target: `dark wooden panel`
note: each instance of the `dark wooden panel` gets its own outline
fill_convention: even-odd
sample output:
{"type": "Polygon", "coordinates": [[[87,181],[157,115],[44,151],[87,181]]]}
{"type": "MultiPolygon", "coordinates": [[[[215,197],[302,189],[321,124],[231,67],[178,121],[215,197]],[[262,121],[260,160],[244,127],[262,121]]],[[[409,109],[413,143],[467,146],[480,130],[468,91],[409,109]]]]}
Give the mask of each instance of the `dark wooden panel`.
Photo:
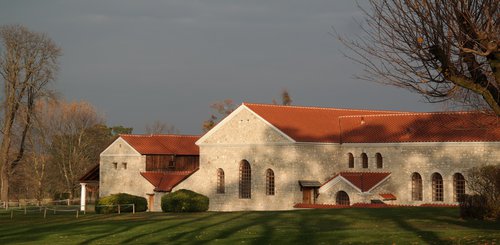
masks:
{"type": "Polygon", "coordinates": [[[177,171],[194,170],[199,167],[199,156],[186,156],[164,155],[146,155],[146,171],[177,171]]]}

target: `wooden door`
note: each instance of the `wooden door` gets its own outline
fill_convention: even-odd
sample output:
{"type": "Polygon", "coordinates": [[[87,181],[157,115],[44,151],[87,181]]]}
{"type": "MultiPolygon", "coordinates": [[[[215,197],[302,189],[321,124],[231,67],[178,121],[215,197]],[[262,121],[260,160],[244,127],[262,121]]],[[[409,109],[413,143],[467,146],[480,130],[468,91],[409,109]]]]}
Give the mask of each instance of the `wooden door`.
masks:
{"type": "Polygon", "coordinates": [[[311,197],[312,189],[310,188],[303,188],[303,203],[306,204],[311,204],[311,197]]]}
{"type": "Polygon", "coordinates": [[[153,210],[154,202],[154,194],[148,194],[148,206],[149,212],[155,211],[153,210]]]}

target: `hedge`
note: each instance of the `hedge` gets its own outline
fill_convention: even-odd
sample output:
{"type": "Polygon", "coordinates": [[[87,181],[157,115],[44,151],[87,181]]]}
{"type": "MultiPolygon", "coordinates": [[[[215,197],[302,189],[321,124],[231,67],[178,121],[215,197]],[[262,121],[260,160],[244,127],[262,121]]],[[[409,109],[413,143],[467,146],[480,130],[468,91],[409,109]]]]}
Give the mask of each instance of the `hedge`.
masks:
{"type": "Polygon", "coordinates": [[[209,198],[201,194],[185,189],[182,189],[163,196],[161,200],[161,205],[163,212],[202,212],[208,210],[209,202],[209,198]]]}
{"type": "MultiPolygon", "coordinates": [[[[135,204],[135,212],[143,212],[147,210],[147,202],[146,198],[138,196],[131,195],[126,193],[120,193],[114,194],[99,199],[95,207],[96,213],[105,213],[103,214],[112,213],[118,213],[118,206],[105,206],[107,205],[130,204],[135,204]]],[[[132,206],[120,206],[120,212],[133,212],[132,206]]]]}

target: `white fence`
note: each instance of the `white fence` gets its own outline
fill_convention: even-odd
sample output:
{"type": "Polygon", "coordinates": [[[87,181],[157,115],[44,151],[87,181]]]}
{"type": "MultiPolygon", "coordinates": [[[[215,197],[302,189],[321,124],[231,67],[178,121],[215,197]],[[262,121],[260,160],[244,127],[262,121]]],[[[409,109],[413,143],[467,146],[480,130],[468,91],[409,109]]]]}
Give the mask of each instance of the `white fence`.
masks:
{"type": "MultiPolygon", "coordinates": [[[[43,213],[43,217],[46,218],[48,213],[55,215],[59,212],[60,213],[75,213],[75,217],[78,218],[80,214],[80,205],[69,205],[73,202],[68,199],[64,200],[60,200],[44,202],[44,204],[38,203],[23,202],[22,204],[18,202],[1,202],[2,206],[7,212],[10,211],[10,218],[13,219],[16,214],[26,215],[32,213],[43,213]]],[[[122,211],[127,211],[131,209],[133,214],[135,214],[135,204],[121,204],[117,205],[95,205],[98,207],[117,207],[117,213],[120,215],[122,211]]],[[[83,211],[84,215],[87,212],[83,211]]]]}

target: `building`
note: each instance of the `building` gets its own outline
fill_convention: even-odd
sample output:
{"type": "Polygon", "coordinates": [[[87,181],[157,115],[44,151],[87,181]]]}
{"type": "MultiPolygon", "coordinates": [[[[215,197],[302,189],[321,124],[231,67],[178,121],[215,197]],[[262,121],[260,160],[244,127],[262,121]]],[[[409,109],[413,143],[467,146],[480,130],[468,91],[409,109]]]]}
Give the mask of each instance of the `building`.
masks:
{"type": "Polygon", "coordinates": [[[163,194],[171,191],[181,182],[199,170],[199,151],[195,143],[199,136],[165,135],[119,135],[121,136],[100,154],[99,181],[99,197],[117,193],[126,193],[139,196],[143,196],[147,198],[150,211],[161,211],[160,207],[161,197],[163,194]]]}
{"type": "Polygon", "coordinates": [[[455,204],[459,196],[467,192],[465,184],[466,171],[475,166],[500,164],[500,123],[498,117],[472,112],[409,113],[404,112],[289,106],[244,103],[211,130],[200,138],[189,136],[190,140],[165,143],[162,139],[186,136],[122,136],[101,154],[100,171],[100,196],[121,192],[150,197],[150,203],[154,203],[151,210],[158,210],[160,196],[170,191],[189,189],[208,196],[210,200],[210,210],[219,211],[248,210],[282,210],[293,209],[296,204],[325,204],[384,203],[418,205],[428,203],[455,204]],[[192,163],[171,171],[164,168],[150,168],[147,159],[159,155],[180,156],[191,156],[192,163]],[[195,163],[197,149],[194,141],[199,148],[199,164],[195,163]]]}

